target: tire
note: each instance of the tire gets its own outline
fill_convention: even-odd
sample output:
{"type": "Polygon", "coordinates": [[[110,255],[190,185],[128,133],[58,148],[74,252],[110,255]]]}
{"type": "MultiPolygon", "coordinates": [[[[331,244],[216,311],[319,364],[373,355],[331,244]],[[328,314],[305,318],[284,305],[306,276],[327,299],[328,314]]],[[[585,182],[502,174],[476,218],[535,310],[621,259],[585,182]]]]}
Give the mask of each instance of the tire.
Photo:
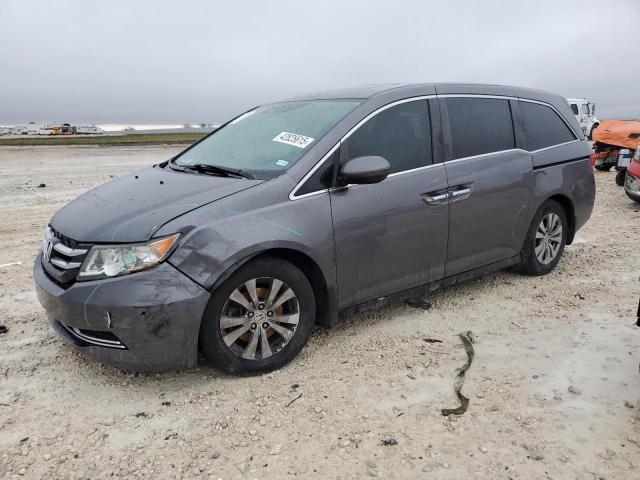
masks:
{"type": "MultiPolygon", "coordinates": [[[[547,274],[555,268],[559,261],[565,248],[568,230],[568,223],[565,211],[559,203],[553,200],[547,200],[541,206],[536,213],[529,228],[521,253],[521,262],[519,268],[519,272],[529,275],[538,276],[547,274]],[[554,214],[562,227],[559,237],[557,235],[548,237],[550,246],[549,254],[555,252],[551,259],[545,258],[547,250],[542,248],[544,262],[539,257],[536,248],[544,243],[544,236],[541,240],[536,238],[538,233],[544,233],[540,229],[544,227],[543,220],[548,223],[549,219],[553,219],[554,214]],[[556,244],[550,240],[557,237],[560,243],[556,244]]],[[[548,230],[551,234],[556,228],[555,226],[548,230]]]]}
{"type": "Polygon", "coordinates": [[[626,177],[626,169],[624,169],[617,172],[615,180],[616,184],[621,187],[624,186],[626,177]]]}
{"type": "Polygon", "coordinates": [[[588,136],[588,140],[593,140],[593,135],[596,129],[599,125],[600,124],[597,124],[593,125],[590,131],[588,136]]]}
{"type": "Polygon", "coordinates": [[[603,171],[610,171],[612,165],[608,163],[603,163],[605,164],[596,165],[594,166],[596,170],[603,171]]]}
{"type": "Polygon", "coordinates": [[[255,374],[278,369],[293,359],[308,341],[315,323],[315,300],[312,287],[302,271],[289,262],[268,258],[251,261],[242,266],[227,279],[224,284],[214,291],[204,314],[199,337],[201,351],[209,362],[218,369],[235,374],[255,374]],[[289,298],[293,293],[293,297],[278,305],[283,298],[289,298]],[[271,291],[274,287],[276,291],[272,298],[271,291]],[[270,304],[275,306],[271,311],[270,304]]]}

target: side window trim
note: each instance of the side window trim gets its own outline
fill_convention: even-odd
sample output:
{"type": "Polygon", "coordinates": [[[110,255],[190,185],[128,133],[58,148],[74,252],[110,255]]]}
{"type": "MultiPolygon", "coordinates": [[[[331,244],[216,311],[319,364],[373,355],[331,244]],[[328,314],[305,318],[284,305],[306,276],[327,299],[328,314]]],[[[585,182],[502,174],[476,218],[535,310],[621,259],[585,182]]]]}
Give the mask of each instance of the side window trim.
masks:
{"type": "MultiPolygon", "coordinates": [[[[438,118],[434,119],[432,104],[428,104],[432,138],[432,154],[436,152],[435,147],[437,142],[442,141],[441,145],[443,162],[455,162],[468,159],[512,151],[525,151],[531,154],[550,149],[559,147],[580,141],[580,137],[559,111],[552,105],[548,103],[531,99],[520,97],[477,94],[434,94],[407,98],[395,101],[380,107],[369,114],[348,131],[305,175],[290,192],[289,199],[294,200],[328,192],[328,188],[300,195],[295,194],[302,186],[340,146],[342,142],[348,139],[358,128],[375,115],[387,109],[400,104],[421,100],[438,100],[438,118]],[[523,148],[518,148],[518,140],[516,135],[516,148],[508,149],[455,159],[451,159],[451,140],[448,125],[448,117],[446,105],[443,109],[443,99],[452,97],[483,98],[501,99],[540,104],[551,108],[567,126],[574,137],[574,140],[534,150],[530,150],[523,148]],[[441,139],[435,135],[434,122],[439,122],[441,139]]],[[[432,167],[442,163],[433,155],[433,164],[410,170],[395,173],[389,176],[398,175],[432,167]]],[[[516,131],[516,120],[513,109],[511,107],[513,126],[516,131]]]]}

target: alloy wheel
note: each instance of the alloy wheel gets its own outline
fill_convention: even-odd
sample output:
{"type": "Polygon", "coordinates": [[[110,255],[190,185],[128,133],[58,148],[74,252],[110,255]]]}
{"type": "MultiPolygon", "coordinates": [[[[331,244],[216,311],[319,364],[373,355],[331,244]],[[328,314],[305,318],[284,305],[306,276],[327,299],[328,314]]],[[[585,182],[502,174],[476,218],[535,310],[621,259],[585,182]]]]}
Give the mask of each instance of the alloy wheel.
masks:
{"type": "Polygon", "coordinates": [[[535,242],[535,253],[539,262],[546,265],[552,262],[556,257],[560,249],[562,242],[562,222],[559,216],[552,212],[545,215],[542,219],[536,231],[535,242]]]}
{"type": "Polygon", "coordinates": [[[294,335],[299,322],[300,314],[300,308],[298,300],[293,290],[279,279],[270,277],[262,277],[249,280],[233,290],[224,304],[219,322],[221,335],[225,344],[233,353],[242,358],[250,360],[256,360],[268,358],[282,350],[289,342],[294,335]]]}

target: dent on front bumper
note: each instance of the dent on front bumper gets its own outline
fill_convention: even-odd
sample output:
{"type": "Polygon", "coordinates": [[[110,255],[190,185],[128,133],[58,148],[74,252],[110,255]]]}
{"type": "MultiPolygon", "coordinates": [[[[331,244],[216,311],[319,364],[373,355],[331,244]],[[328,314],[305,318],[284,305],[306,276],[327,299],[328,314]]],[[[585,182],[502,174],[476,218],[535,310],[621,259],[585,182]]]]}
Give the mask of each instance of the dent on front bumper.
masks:
{"type": "Polygon", "coordinates": [[[103,362],[125,369],[141,371],[159,371],[188,368],[196,365],[199,327],[210,294],[204,289],[166,262],[151,270],[130,275],[89,282],[77,282],[65,290],[54,282],[44,273],[39,254],[34,265],[34,277],[38,299],[46,311],[49,321],[56,332],[76,349],[103,362]]]}

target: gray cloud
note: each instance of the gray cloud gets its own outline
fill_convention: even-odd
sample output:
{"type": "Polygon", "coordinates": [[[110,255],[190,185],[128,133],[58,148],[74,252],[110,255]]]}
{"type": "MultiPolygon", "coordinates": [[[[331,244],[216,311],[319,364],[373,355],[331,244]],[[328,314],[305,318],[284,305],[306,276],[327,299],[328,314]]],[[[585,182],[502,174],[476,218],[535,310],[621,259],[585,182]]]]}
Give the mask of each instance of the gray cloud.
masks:
{"type": "Polygon", "coordinates": [[[219,122],[240,111],[260,103],[309,91],[371,83],[453,81],[511,84],[552,90],[566,96],[584,96],[596,102],[600,117],[640,117],[640,55],[640,5],[636,0],[600,1],[469,1],[429,2],[409,0],[379,1],[257,1],[237,0],[233,2],[111,0],[107,2],[0,0],[0,122],[46,121],[131,122],[219,122]]]}

